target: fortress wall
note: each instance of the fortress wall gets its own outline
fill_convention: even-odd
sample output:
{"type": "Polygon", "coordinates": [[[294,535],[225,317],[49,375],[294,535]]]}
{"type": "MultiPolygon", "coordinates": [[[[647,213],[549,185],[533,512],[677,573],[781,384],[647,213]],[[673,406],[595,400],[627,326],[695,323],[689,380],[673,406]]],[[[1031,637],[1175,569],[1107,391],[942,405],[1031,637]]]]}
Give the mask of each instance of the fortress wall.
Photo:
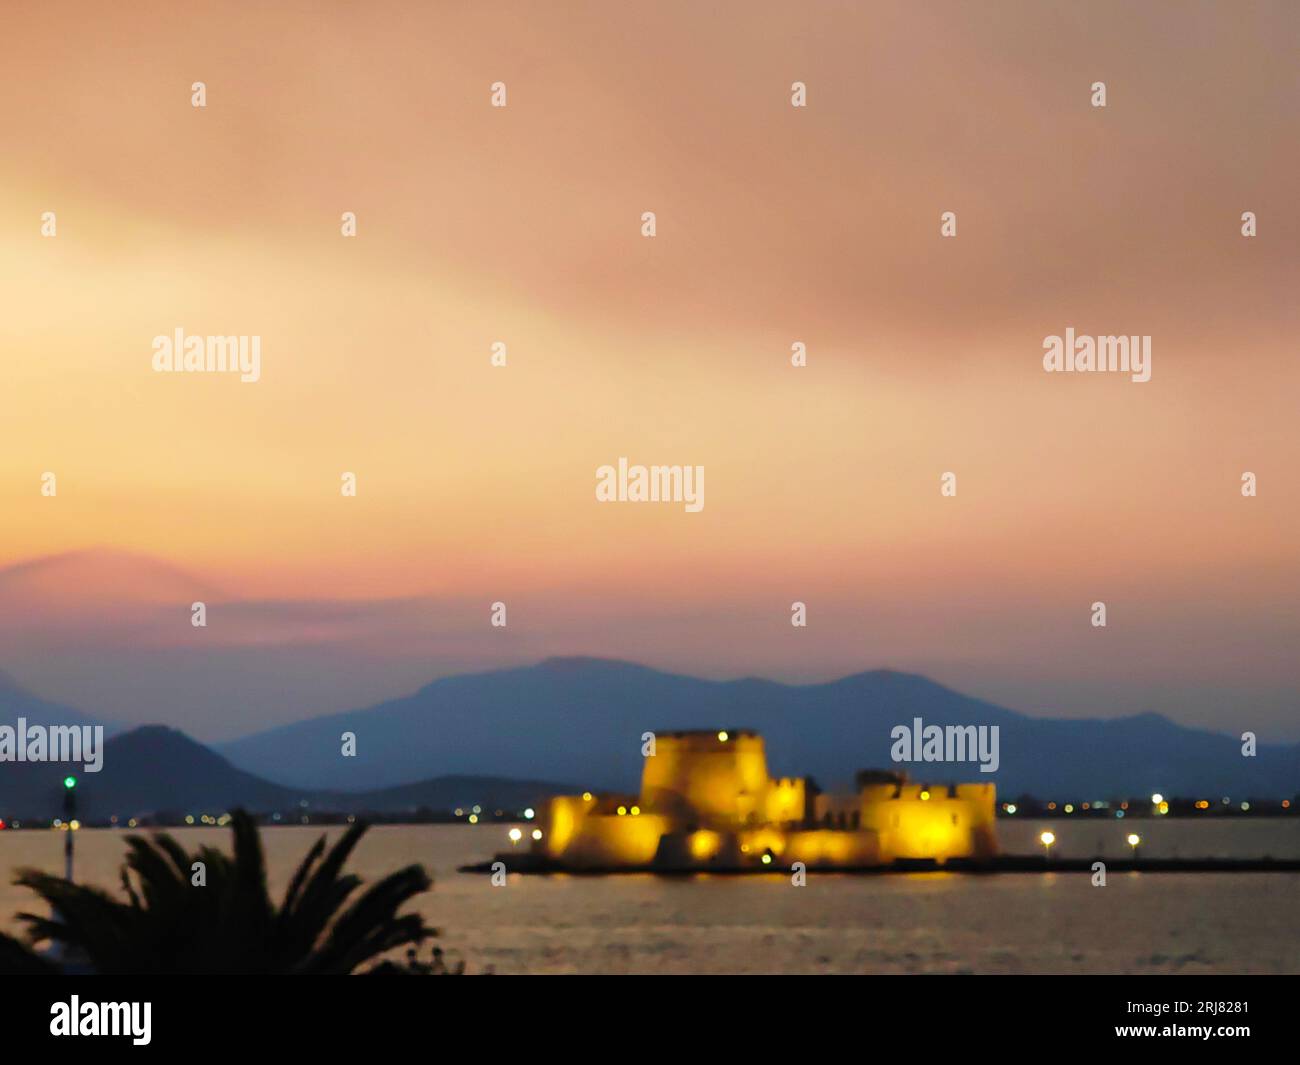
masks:
{"type": "Polygon", "coordinates": [[[538,826],[543,830],[543,839],[533,844],[533,852],[540,852],[553,859],[561,858],[576,835],[584,831],[587,818],[593,804],[579,796],[556,796],[551,798],[538,819],[538,826]]]}
{"type": "Polygon", "coordinates": [[[878,800],[875,788],[863,789],[861,812],[862,825],[879,833],[885,859],[902,858],[910,859],[931,858],[942,861],[952,857],[987,857],[997,851],[994,824],[995,787],[991,784],[958,785],[956,797],[952,797],[947,786],[903,785],[899,799],[878,800]]]}
{"type": "Polygon", "coordinates": [[[784,851],[781,856],[783,869],[788,871],[793,862],[800,861],[810,868],[819,865],[843,865],[866,866],[880,864],[882,860],[879,836],[874,831],[838,831],[826,829],[813,829],[787,832],[784,851]]]}
{"type": "Polygon", "coordinates": [[[790,778],[771,782],[767,791],[761,820],[771,823],[782,824],[803,822],[806,812],[806,787],[804,778],[790,778]]]}
{"type": "Polygon", "coordinates": [[[638,816],[621,816],[598,815],[585,817],[581,832],[572,838],[563,852],[564,862],[576,867],[603,867],[623,865],[649,865],[655,857],[662,835],[669,831],[671,826],[666,818],[644,813],[638,816]]]}
{"type": "Polygon", "coordinates": [[[961,784],[957,787],[959,798],[966,803],[971,820],[974,848],[977,857],[988,858],[998,853],[996,825],[996,786],[992,783],[978,783],[976,784],[961,784]]]}

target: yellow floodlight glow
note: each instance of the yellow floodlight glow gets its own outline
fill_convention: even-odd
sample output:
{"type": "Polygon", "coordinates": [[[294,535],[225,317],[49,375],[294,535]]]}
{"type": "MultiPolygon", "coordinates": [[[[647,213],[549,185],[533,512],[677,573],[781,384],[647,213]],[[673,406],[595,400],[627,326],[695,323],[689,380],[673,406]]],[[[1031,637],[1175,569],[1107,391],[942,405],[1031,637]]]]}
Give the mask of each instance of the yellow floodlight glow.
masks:
{"type": "Polygon", "coordinates": [[[707,830],[697,830],[688,837],[688,844],[692,857],[698,860],[707,860],[713,858],[719,851],[721,843],[721,837],[715,832],[707,830]]]}

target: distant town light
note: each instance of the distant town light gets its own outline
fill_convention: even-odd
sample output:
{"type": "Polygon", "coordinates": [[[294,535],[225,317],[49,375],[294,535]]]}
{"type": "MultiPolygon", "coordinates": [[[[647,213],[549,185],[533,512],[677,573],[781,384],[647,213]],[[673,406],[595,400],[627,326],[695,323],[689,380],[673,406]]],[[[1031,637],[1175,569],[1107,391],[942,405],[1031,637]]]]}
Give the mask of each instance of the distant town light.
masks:
{"type": "Polygon", "coordinates": [[[767,853],[763,853],[761,860],[764,865],[771,864],[772,860],[772,856],[767,853]]]}
{"type": "Polygon", "coordinates": [[[532,832],[532,838],[535,840],[539,840],[543,838],[543,833],[541,829],[534,829],[532,832]]]}
{"type": "Polygon", "coordinates": [[[478,821],[478,816],[475,814],[471,814],[468,819],[469,824],[476,824],[478,821]]]}
{"type": "Polygon", "coordinates": [[[1250,803],[1244,800],[1241,804],[1241,811],[1249,811],[1250,807],[1250,803]]]}
{"type": "Polygon", "coordinates": [[[513,843],[517,843],[522,837],[522,833],[520,829],[516,828],[512,828],[508,834],[509,838],[513,843]]]}
{"type": "Polygon", "coordinates": [[[627,811],[625,806],[620,805],[617,809],[617,815],[622,816],[626,815],[627,811]]]}
{"type": "Polygon", "coordinates": [[[719,731],[717,735],[720,742],[727,742],[729,738],[727,731],[719,731]]]}
{"type": "Polygon", "coordinates": [[[1158,806],[1164,802],[1163,797],[1161,793],[1154,793],[1151,797],[1152,804],[1158,806]]]}
{"type": "Polygon", "coordinates": [[[632,816],[639,816],[641,811],[639,807],[634,805],[631,808],[630,812],[632,816]]]}
{"type": "Polygon", "coordinates": [[[1075,807],[1071,804],[1066,804],[1064,808],[1064,812],[1068,814],[1073,813],[1075,807]]]}
{"type": "Polygon", "coordinates": [[[923,801],[928,801],[930,798],[930,792],[927,790],[922,790],[919,795],[919,798],[923,801]]]}
{"type": "Polygon", "coordinates": [[[1053,832],[1049,831],[1043,831],[1040,836],[1040,840],[1045,847],[1050,847],[1055,842],[1056,838],[1053,832]]]}
{"type": "Polygon", "coordinates": [[[70,790],[76,787],[77,783],[77,777],[70,775],[65,777],[63,782],[65,788],[70,790]]]}
{"type": "Polygon", "coordinates": [[[1139,835],[1135,833],[1130,833],[1126,838],[1128,843],[1131,847],[1136,848],[1141,841],[1139,835]]]}
{"type": "Polygon", "coordinates": [[[1006,811],[1009,815],[1013,815],[1017,812],[1017,808],[1016,804],[1012,803],[1013,804],[1007,804],[1006,811]]]}
{"type": "Polygon", "coordinates": [[[592,800],[593,796],[591,792],[587,791],[584,792],[582,797],[584,801],[589,802],[592,800]]]}
{"type": "Polygon", "coordinates": [[[535,815],[535,812],[533,808],[526,808],[524,812],[525,819],[533,819],[535,815]]]}

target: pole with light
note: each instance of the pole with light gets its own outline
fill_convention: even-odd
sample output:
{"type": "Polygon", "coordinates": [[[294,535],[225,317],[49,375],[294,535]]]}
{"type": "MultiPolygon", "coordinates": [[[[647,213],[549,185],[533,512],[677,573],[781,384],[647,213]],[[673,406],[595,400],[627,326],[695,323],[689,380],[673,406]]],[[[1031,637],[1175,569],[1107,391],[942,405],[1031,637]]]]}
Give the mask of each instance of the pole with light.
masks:
{"type": "Polygon", "coordinates": [[[1045,861],[1050,864],[1050,853],[1051,847],[1056,840],[1054,833],[1049,830],[1041,833],[1039,838],[1045,850],[1045,861]]]}
{"type": "Polygon", "coordinates": [[[1137,859],[1137,853],[1138,847],[1141,842],[1140,836],[1136,833],[1131,833],[1125,838],[1131,848],[1132,855],[1135,863],[1137,859]]]}
{"type": "Polygon", "coordinates": [[[71,882],[73,878],[73,824],[75,819],[76,809],[75,791],[78,779],[74,776],[70,775],[63,780],[64,788],[65,852],[65,879],[71,882]]]}

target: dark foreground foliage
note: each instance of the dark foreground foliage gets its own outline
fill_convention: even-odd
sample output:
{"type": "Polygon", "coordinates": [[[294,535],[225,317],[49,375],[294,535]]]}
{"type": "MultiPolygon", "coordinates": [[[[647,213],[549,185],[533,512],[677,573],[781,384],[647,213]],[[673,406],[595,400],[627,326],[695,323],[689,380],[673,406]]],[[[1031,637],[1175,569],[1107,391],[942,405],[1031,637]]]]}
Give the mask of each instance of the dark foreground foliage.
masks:
{"type": "Polygon", "coordinates": [[[98,889],[33,870],[21,870],[14,882],[29,888],[50,906],[50,916],[17,914],[26,925],[26,942],[0,933],[0,973],[36,974],[75,971],[116,974],[346,974],[360,971],[415,973],[450,972],[435,949],[433,963],[418,963],[414,948],[437,933],[417,915],[397,912],[409,901],[432,886],[422,866],[412,864],[387,876],[357,894],[363,881],[342,869],[367,826],[357,822],[327,851],[324,835],[315,843],[296,871],[278,908],[268,894],[264,855],[256,822],[245,811],[232,813],[233,855],[205,846],[189,854],[169,834],[127,837],[128,855],[120,873],[127,902],[98,889]],[[387,962],[363,968],[387,952],[409,946],[406,965],[387,962]],[[194,886],[195,862],[204,864],[206,885],[194,886]],[[42,955],[32,948],[47,942],[52,950],[42,955]]]}

